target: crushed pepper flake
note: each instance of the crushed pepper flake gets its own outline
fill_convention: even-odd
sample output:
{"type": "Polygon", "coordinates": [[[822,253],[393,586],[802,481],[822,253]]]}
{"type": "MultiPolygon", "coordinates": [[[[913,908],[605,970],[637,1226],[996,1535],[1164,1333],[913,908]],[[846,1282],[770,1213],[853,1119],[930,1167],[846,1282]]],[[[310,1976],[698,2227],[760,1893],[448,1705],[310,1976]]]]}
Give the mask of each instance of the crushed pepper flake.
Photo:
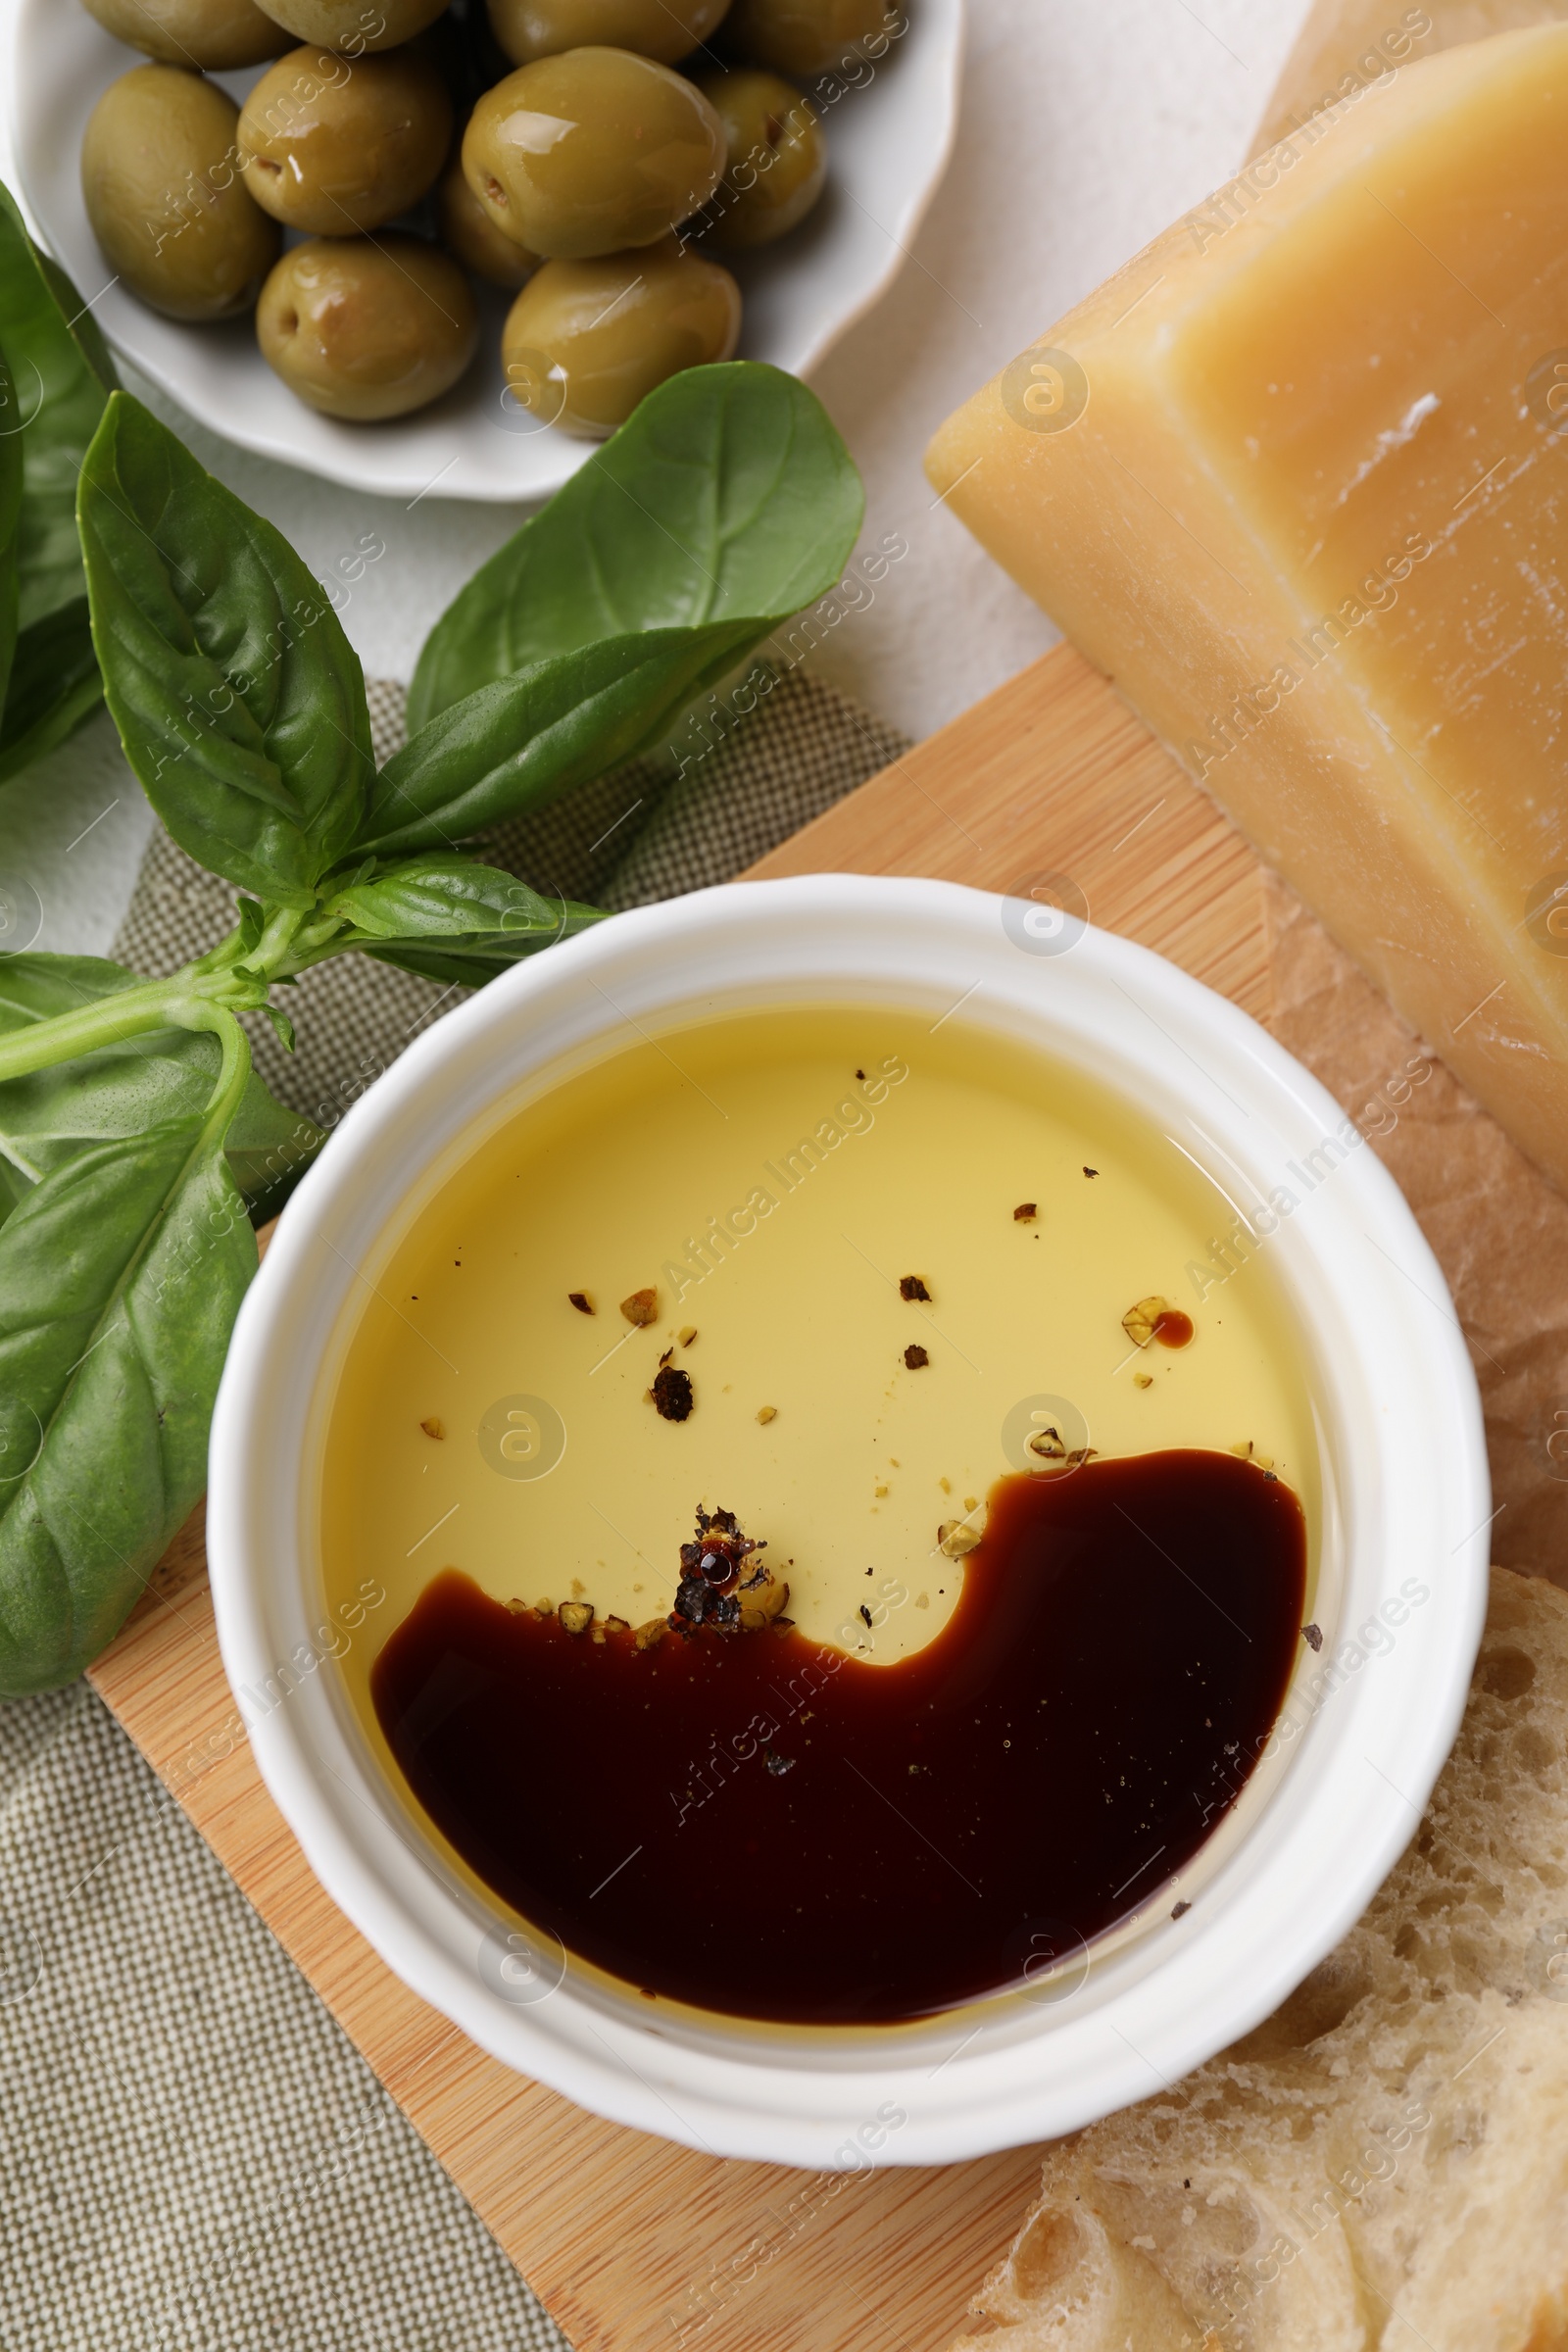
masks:
{"type": "Polygon", "coordinates": [[[422,1432],[434,1441],[443,1441],[445,1437],[444,1425],[439,1418],[433,1416],[421,1421],[419,1425],[422,1432]]]}
{"type": "Polygon", "coordinates": [[[742,1571],[767,1544],[744,1534],[734,1513],[717,1506],[711,1514],[699,1506],[695,1516],[695,1540],[680,1546],[680,1578],[668,1626],[688,1639],[706,1624],[724,1632],[759,1630],[784,1606],[789,1591],[762,1560],[755,1560],[743,1577],[742,1571]]]}
{"type": "Polygon", "coordinates": [[[901,1298],[907,1302],[931,1302],[931,1294],[923,1279],[917,1275],[910,1274],[901,1278],[899,1287],[901,1298]]]}
{"type": "Polygon", "coordinates": [[[582,1291],[572,1291],[567,1294],[569,1303],[580,1313],[590,1316],[594,1315],[596,1311],[589,1295],[582,1291]]]}
{"type": "Polygon", "coordinates": [[[661,1418],[679,1424],[689,1418],[694,1408],[694,1391],[690,1374],[680,1368],[664,1363],[657,1374],[649,1394],[661,1418]]]}
{"type": "Polygon", "coordinates": [[[1038,1213],[1038,1204],[1032,1200],[1017,1204],[1012,1212],[1013,1220],[1020,1223],[1031,1223],[1036,1220],[1038,1213]]]}
{"type": "Polygon", "coordinates": [[[1159,1323],[1171,1310],[1169,1300],[1158,1295],[1151,1295],[1141,1299],[1128,1309],[1121,1319],[1122,1329],[1137,1348],[1147,1348],[1154,1340],[1159,1323]]]}

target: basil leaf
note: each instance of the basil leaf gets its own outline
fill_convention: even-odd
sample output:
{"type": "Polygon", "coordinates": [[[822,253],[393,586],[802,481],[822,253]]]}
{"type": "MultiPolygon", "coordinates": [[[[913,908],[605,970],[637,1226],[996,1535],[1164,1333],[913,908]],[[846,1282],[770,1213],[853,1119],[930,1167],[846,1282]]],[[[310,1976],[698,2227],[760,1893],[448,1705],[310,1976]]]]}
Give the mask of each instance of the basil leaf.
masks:
{"type": "Polygon", "coordinates": [[[719,668],[727,667],[752,640],[752,622],[739,620],[704,628],[653,630],[612,638],[543,662],[483,688],[431,720],[389,761],[379,777],[359,847],[385,855],[452,844],[505,817],[537,808],[624,760],[667,728],[705,680],[720,644],[719,668]]]}
{"type": "Polygon", "coordinates": [[[744,624],[715,647],[704,685],[837,581],[855,546],[863,514],[863,493],[855,466],[819,401],[792,376],[756,363],[729,363],[685,370],[651,393],[630,418],[477,573],[439,620],[421,653],[409,695],[409,724],[416,730],[481,687],[531,663],[635,631],[744,624]]]}
{"type": "MultiPolygon", "coordinates": [[[[209,1035],[169,1028],[0,1084],[0,1215],[89,1147],[114,1139],[131,1139],[147,1127],[201,1113],[212,1097],[221,1058],[217,1039],[209,1035]]],[[[256,1221],[277,1212],[293,1183],[325,1138],[318,1127],[278,1102],[252,1071],[228,1132],[226,1147],[231,1174],[256,1221]]],[[[20,1029],[139,985],[137,976],[113,962],[93,957],[25,954],[0,959],[0,1034],[20,1029]]]]}
{"type": "Polygon", "coordinates": [[[0,1696],[59,1686],[75,1674],[112,1639],[156,1562],[203,1491],[211,1411],[233,1321],[257,1263],[255,1241],[216,1133],[198,1116],[86,1150],[32,1189],[0,1229],[0,1696]]]}
{"type": "Polygon", "coordinates": [[[443,939],[426,944],[415,940],[365,946],[364,952],[371,957],[446,987],[477,988],[500,976],[517,962],[609,917],[602,911],[567,902],[557,902],[559,923],[548,935],[478,934],[466,939],[443,939]]]}
{"type": "Polygon", "coordinates": [[[71,279],[31,241],[13,198],[0,184],[0,312],[7,353],[16,377],[23,425],[24,500],[19,544],[20,617],[23,630],[83,595],[85,584],[75,519],[76,477],[116,377],[106,345],[71,279]]]}
{"type": "Polygon", "coordinates": [[[359,827],[374,767],[362,669],[323,592],[280,534],[214,479],[141,404],[119,392],[112,399],[82,467],[78,506],[94,634],[108,701],[130,764],[172,837],[205,866],[277,906],[309,909],[318,878],[337,861],[359,827]]]}
{"type": "Polygon", "coordinates": [[[426,856],[374,871],[367,866],[322,903],[324,912],[346,918],[351,928],[336,937],[331,947],[358,946],[376,958],[446,986],[477,987],[509,968],[511,964],[607,918],[601,910],[566,900],[545,898],[510,874],[460,857],[426,856]]]}
{"type": "Polygon", "coordinates": [[[18,564],[17,533],[22,492],[22,456],[18,399],[4,352],[0,349],[0,710],[5,705],[18,631],[18,564]]]}
{"type": "MultiPolygon", "coordinates": [[[[355,945],[406,940],[459,939],[475,933],[498,934],[544,945],[563,935],[563,907],[570,903],[546,899],[507,872],[461,857],[427,856],[382,869],[362,880],[355,880],[324,901],[323,912],[345,918],[352,927],[345,936],[355,945]]],[[[573,906],[578,928],[599,917],[597,910],[573,906]]]]}
{"type": "Polygon", "coordinates": [[[102,684],[89,623],[87,601],[84,596],[23,628],[18,638],[0,730],[0,785],[71,735],[102,699],[102,684]]]}

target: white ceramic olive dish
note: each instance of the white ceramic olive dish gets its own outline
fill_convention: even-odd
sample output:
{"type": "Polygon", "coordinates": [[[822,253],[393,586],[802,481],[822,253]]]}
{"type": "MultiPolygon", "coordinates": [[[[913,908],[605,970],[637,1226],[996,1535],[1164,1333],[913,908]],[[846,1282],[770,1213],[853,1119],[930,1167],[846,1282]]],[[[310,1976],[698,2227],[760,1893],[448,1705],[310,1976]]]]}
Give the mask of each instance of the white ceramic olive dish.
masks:
{"type": "MultiPolygon", "coordinates": [[[[577,469],[595,445],[543,424],[510,398],[498,348],[508,298],[480,288],[481,349],[461,384],[428,408],[392,423],[351,424],[316,413],[293,396],[261,357],[252,318],[193,327],[162,317],[114,282],[86,220],[78,165],[84,125],[103,90],[143,59],[108,34],[76,0],[15,0],[1,83],[23,202],[35,234],[72,276],[115,351],[196,419],[240,447],[366,491],[412,501],[424,495],[483,502],[526,502],[547,497],[577,469]]],[[[946,169],[956,123],[964,0],[916,0],[884,59],[865,62],[822,116],[830,160],[829,189],[811,220],[777,247],[738,258],[745,313],[738,357],[767,363],[804,377],[891,286],[946,169]]],[[[240,103],[265,68],[212,76],[240,103]]]]}
{"type": "Polygon", "coordinates": [[[1273,2010],[1354,1921],[1411,1836],[1459,1723],[1483,1621],[1492,1508],[1477,1387],[1441,1272],[1394,1182],[1328,1094],[1246,1014],[1152,954],[1035,904],[933,882],[826,876],[725,887],[628,913],[514,969],[430,1029],[353,1107],[287,1207],[235,1331],[213,1428],[208,1542],[221,1653],[267,1783],[325,1889],[400,1978],[498,2059],[609,2118],[725,2156],[821,2168],[947,2162],[1063,2133],[1173,2082],[1273,2010]],[[322,1641],[320,1454],[345,1337],[394,1245],[482,1137],[577,1070],[628,1045],[752,1008],[870,1007],[967,1023],[1083,1076],[1152,1123],[1231,1206],[1268,1268],[1310,1399],[1319,1465],[1314,1617],[1273,1735],[1244,1788],[1179,1882],[1061,1969],[936,2016],[898,2026],[775,2027],[658,2004],[589,1969],[458,1870],[364,1733],[322,1641]]]}

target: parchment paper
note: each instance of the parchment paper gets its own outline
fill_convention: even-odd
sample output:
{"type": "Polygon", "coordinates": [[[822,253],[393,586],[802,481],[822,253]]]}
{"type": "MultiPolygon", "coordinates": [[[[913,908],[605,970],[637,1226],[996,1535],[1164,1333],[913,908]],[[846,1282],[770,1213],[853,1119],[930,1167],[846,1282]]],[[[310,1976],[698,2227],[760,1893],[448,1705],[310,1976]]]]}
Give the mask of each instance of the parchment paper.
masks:
{"type": "Polygon", "coordinates": [[[1446,1274],[1481,1388],[1494,1486],[1493,1560],[1568,1585],[1568,1206],[1284,885],[1270,876],[1267,897],[1275,1000],[1272,1028],[1361,1127],[1401,1187],[1446,1274]]]}

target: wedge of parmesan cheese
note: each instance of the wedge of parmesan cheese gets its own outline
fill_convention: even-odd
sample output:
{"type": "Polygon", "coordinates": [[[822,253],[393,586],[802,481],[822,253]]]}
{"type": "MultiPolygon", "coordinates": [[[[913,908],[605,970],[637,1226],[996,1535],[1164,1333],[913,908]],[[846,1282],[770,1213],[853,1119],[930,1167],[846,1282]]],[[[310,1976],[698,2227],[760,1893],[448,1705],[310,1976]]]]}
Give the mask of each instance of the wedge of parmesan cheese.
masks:
{"type": "Polygon", "coordinates": [[[1541,1166],[1568,1189],[1568,23],[1522,30],[1397,67],[1314,116],[1191,214],[987,385],[936,436],[927,467],[954,510],[1121,691],[1541,1166]]]}

